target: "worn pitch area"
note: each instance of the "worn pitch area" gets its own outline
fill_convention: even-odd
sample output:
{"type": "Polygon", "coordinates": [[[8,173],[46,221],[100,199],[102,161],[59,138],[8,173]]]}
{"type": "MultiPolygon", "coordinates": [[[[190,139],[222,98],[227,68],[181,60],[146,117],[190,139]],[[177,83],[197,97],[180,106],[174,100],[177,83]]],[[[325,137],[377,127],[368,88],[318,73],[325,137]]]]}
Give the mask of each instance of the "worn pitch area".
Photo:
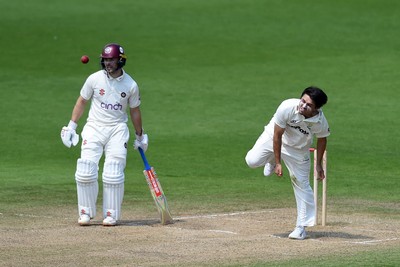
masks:
{"type": "Polygon", "coordinates": [[[400,248],[400,236],[397,230],[400,229],[400,221],[367,214],[357,214],[349,215],[329,214],[327,226],[307,227],[308,239],[301,241],[287,239],[288,235],[294,227],[295,209],[271,209],[267,210],[212,214],[195,214],[175,216],[175,224],[161,226],[157,217],[149,218],[149,214],[138,214],[132,211],[126,211],[123,215],[124,219],[118,227],[102,227],[100,218],[95,218],[92,226],[81,227],[76,224],[76,213],[71,210],[61,210],[54,214],[44,215],[30,213],[18,214],[0,214],[1,221],[0,236],[0,266],[76,266],[81,265],[104,266],[216,266],[279,261],[312,256],[321,257],[339,254],[345,256],[361,251],[394,247],[400,248]]]}

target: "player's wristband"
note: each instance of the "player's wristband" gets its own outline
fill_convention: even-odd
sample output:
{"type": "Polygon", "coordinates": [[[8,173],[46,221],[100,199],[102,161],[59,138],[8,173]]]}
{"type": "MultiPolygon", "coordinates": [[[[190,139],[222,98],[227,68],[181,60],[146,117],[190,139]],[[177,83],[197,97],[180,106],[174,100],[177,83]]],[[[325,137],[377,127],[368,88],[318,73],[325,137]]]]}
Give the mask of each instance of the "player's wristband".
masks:
{"type": "Polygon", "coordinates": [[[73,122],[75,121],[70,120],[69,125],[68,123],[68,128],[72,128],[70,129],[76,130],[77,126],[78,126],[77,123],[73,122]]]}

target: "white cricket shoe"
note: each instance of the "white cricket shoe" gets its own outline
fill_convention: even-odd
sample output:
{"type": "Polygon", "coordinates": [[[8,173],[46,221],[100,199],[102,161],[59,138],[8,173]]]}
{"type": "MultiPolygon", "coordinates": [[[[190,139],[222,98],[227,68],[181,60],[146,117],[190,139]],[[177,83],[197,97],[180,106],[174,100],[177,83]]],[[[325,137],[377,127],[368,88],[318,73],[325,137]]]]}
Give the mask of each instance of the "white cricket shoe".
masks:
{"type": "Polygon", "coordinates": [[[78,219],[78,224],[82,226],[86,226],[90,225],[90,216],[87,214],[81,214],[79,218],[78,219]]]}
{"type": "Polygon", "coordinates": [[[264,176],[268,176],[267,177],[269,176],[274,172],[275,166],[269,163],[267,163],[264,168],[264,176]]]}
{"type": "Polygon", "coordinates": [[[103,226],[114,226],[118,223],[117,222],[113,217],[109,216],[107,216],[103,221],[103,226]]]}
{"type": "Polygon", "coordinates": [[[306,238],[306,234],[305,227],[301,226],[296,226],[296,227],[292,233],[290,233],[288,237],[291,239],[293,239],[302,240],[306,238]]]}

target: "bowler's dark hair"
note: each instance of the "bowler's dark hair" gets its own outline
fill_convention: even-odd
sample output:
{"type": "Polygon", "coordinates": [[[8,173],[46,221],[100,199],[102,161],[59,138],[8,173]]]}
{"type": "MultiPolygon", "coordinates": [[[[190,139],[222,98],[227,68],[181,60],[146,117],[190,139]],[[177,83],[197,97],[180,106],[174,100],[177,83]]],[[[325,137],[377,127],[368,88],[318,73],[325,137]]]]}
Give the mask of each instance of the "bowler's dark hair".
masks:
{"type": "Polygon", "coordinates": [[[312,99],[317,109],[320,108],[327,103],[328,99],[327,95],[319,88],[314,86],[310,86],[305,89],[304,90],[301,95],[301,97],[306,94],[312,99]]]}

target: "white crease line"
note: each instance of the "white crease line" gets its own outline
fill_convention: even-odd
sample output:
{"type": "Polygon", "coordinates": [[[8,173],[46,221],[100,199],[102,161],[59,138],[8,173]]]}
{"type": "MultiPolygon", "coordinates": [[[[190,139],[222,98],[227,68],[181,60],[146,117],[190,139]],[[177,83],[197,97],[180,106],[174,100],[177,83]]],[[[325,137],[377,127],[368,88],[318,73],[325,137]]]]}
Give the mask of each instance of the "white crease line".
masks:
{"type": "Polygon", "coordinates": [[[232,234],[236,235],[237,233],[236,232],[221,230],[208,230],[209,232],[224,233],[228,234],[232,234]]]}
{"type": "MultiPolygon", "coordinates": [[[[223,230],[210,230],[202,229],[204,230],[197,229],[199,231],[205,231],[219,233],[232,234],[237,235],[237,233],[235,232],[223,230]]],[[[196,229],[187,229],[178,227],[173,229],[176,229],[186,231],[191,231],[196,229]]]]}
{"type": "Polygon", "coordinates": [[[41,216],[37,215],[23,214],[14,214],[15,216],[24,217],[39,218],[54,218],[50,216],[45,216],[39,215],[41,216]]]}
{"type": "Polygon", "coordinates": [[[213,218],[230,216],[243,215],[248,214],[267,213],[267,212],[270,213],[274,212],[271,210],[267,210],[269,211],[263,211],[245,212],[239,212],[220,214],[208,214],[193,216],[186,216],[180,217],[176,217],[174,218],[178,220],[187,219],[206,218],[213,218]]]}
{"type": "Polygon", "coordinates": [[[394,241],[400,239],[398,238],[393,238],[389,239],[377,240],[361,241],[346,241],[346,243],[359,244],[363,244],[367,245],[372,244],[385,242],[390,241],[394,241]]]}

